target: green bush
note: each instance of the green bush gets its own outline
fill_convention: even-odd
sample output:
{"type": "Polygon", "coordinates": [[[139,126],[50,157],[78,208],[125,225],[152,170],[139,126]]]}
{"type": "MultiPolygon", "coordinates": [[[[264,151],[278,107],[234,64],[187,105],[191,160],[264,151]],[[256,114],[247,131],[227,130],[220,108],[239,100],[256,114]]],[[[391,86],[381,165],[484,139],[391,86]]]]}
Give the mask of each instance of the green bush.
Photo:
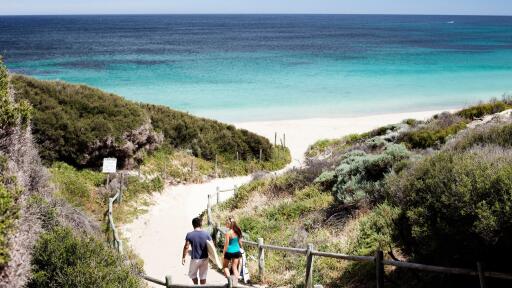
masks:
{"type": "Polygon", "coordinates": [[[5,172],[7,161],[4,157],[0,156],[0,269],[7,264],[10,258],[9,253],[8,238],[14,227],[14,221],[17,219],[19,208],[16,201],[20,193],[19,189],[13,186],[15,179],[6,176],[5,172]]]}
{"type": "Polygon", "coordinates": [[[57,187],[59,195],[75,206],[84,207],[90,207],[94,204],[101,206],[105,199],[94,199],[95,195],[95,190],[99,187],[104,185],[106,180],[106,174],[85,169],[83,170],[79,170],[65,163],[59,162],[55,162],[50,169],[52,177],[52,181],[57,187]]]}
{"type": "Polygon", "coordinates": [[[28,282],[27,287],[95,287],[142,287],[142,283],[129,266],[125,263],[123,258],[113,250],[106,246],[103,242],[91,237],[80,236],[74,235],[72,231],[67,228],[58,227],[43,234],[37,242],[32,255],[32,279],[28,282]]]}
{"type": "Polygon", "coordinates": [[[450,147],[456,150],[465,150],[470,148],[476,145],[497,145],[503,147],[512,148],[512,124],[497,124],[499,125],[487,126],[481,128],[477,128],[467,131],[454,140],[450,147]]]}
{"type": "Polygon", "coordinates": [[[9,85],[9,76],[6,68],[0,56],[0,130],[6,130],[7,128],[11,128],[20,123],[23,127],[27,125],[30,120],[32,113],[31,107],[27,101],[18,101],[18,103],[11,102],[15,99],[10,99],[9,92],[8,93],[9,85]]]}
{"type": "Polygon", "coordinates": [[[238,151],[240,159],[246,160],[259,159],[259,150],[262,149],[263,160],[267,161],[271,159],[271,150],[272,146],[268,139],[242,129],[236,129],[234,126],[221,123],[217,121],[192,116],[187,113],[177,111],[164,106],[145,104],[140,106],[148,112],[152,123],[155,129],[163,132],[166,142],[173,147],[191,150],[195,156],[209,160],[214,160],[216,155],[220,155],[230,159],[236,159],[236,154],[238,151]]]}
{"type": "Polygon", "coordinates": [[[321,185],[319,186],[324,190],[328,190],[333,188],[337,181],[337,175],[335,171],[325,171],[317,177],[314,181],[314,183],[321,185]]]}
{"type": "Polygon", "coordinates": [[[443,151],[428,157],[397,175],[390,176],[387,182],[387,188],[390,192],[395,203],[402,211],[399,220],[398,239],[406,253],[421,261],[453,266],[466,265],[473,267],[476,260],[485,261],[499,268],[502,260],[512,256],[512,151],[493,146],[479,147],[466,151],[443,151]]]}
{"type": "Polygon", "coordinates": [[[312,185],[296,192],[292,201],[283,203],[274,207],[266,209],[265,217],[268,221],[282,223],[298,220],[307,213],[320,210],[329,206],[332,202],[332,195],[322,192],[312,185]]]}
{"type": "Polygon", "coordinates": [[[387,203],[384,203],[377,206],[359,222],[359,226],[358,233],[353,245],[350,250],[356,255],[373,255],[377,250],[392,251],[395,244],[394,245],[395,222],[399,215],[400,209],[392,206],[387,203]]]}
{"type": "Polygon", "coordinates": [[[459,122],[451,125],[447,127],[433,128],[429,127],[421,128],[417,130],[413,130],[405,133],[401,135],[400,142],[404,144],[413,149],[425,149],[433,147],[438,147],[446,142],[448,137],[455,134],[466,127],[466,122],[459,122]]]}
{"type": "MultiPolygon", "coordinates": [[[[67,164],[60,162],[55,162],[50,169],[52,182],[56,185],[57,191],[56,195],[60,196],[75,207],[79,207],[88,212],[99,219],[104,215],[106,199],[109,194],[104,189],[106,181],[106,174],[86,169],[79,170],[67,164]]],[[[124,181],[125,189],[123,193],[123,202],[115,211],[115,216],[118,221],[122,222],[135,215],[131,215],[137,212],[139,207],[130,204],[139,196],[162,191],[164,187],[164,181],[158,176],[145,181],[136,176],[125,176],[124,181]]]]}
{"type": "Polygon", "coordinates": [[[502,101],[494,100],[488,103],[483,103],[461,110],[457,112],[457,116],[458,115],[469,120],[475,120],[473,119],[484,117],[482,116],[498,113],[508,109],[512,109],[512,104],[510,99],[505,99],[505,97],[502,101]]]}
{"type": "Polygon", "coordinates": [[[265,186],[268,185],[268,181],[265,179],[258,179],[260,180],[255,180],[248,183],[239,187],[235,196],[220,204],[220,209],[225,210],[225,209],[232,210],[238,209],[244,207],[248,202],[252,194],[255,193],[265,186]]]}
{"type": "MultiPolygon", "coordinates": [[[[62,161],[75,166],[99,166],[100,159],[89,159],[91,150],[108,149],[106,144],[102,147],[95,147],[99,144],[110,139],[119,146],[123,143],[122,139],[124,134],[137,128],[144,124],[147,118],[145,111],[135,104],[125,100],[121,97],[103,92],[101,90],[82,85],[74,85],[56,81],[42,81],[19,75],[13,75],[11,82],[19,98],[29,101],[35,109],[32,123],[34,136],[39,144],[41,157],[50,163],[54,161],[62,161]]],[[[112,154],[116,151],[104,151],[112,154]]]]}
{"type": "Polygon", "coordinates": [[[381,154],[371,154],[358,150],[351,151],[345,155],[345,158],[335,170],[336,182],[332,188],[334,196],[343,204],[353,204],[366,199],[374,202],[382,196],[383,179],[392,169],[394,165],[408,158],[410,154],[403,145],[393,144],[389,144],[381,154]]]}

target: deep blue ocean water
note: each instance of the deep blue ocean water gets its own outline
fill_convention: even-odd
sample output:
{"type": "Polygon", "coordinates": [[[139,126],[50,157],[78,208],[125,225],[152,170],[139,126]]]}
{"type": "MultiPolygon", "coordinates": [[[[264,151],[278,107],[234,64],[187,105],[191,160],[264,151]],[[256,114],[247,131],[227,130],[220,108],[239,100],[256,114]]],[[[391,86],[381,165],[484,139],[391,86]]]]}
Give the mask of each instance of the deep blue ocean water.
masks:
{"type": "Polygon", "coordinates": [[[450,16],[311,15],[133,15],[129,16],[20,16],[0,17],[0,53],[11,71],[31,75],[41,79],[57,79],[91,85],[139,101],[166,105],[203,116],[230,121],[349,116],[404,111],[416,111],[459,107],[512,92],[512,17],[450,16]]]}

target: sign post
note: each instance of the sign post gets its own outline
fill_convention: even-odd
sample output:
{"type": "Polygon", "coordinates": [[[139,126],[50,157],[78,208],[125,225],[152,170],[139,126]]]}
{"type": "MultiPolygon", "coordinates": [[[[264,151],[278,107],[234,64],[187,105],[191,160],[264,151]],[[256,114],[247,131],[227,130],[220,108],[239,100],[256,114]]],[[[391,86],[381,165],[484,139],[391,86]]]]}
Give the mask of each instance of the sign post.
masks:
{"type": "Polygon", "coordinates": [[[108,190],[110,179],[110,174],[112,173],[116,173],[117,163],[117,159],[115,158],[104,158],[103,161],[102,173],[107,173],[107,188],[108,190]]]}

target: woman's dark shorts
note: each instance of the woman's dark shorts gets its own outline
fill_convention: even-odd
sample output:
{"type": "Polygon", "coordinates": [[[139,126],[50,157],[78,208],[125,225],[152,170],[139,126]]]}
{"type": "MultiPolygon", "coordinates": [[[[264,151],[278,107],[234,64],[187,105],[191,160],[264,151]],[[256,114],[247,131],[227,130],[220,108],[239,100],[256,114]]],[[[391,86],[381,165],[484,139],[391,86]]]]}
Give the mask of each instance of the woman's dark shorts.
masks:
{"type": "Polygon", "coordinates": [[[241,252],[237,252],[233,253],[226,252],[224,255],[224,258],[228,260],[237,259],[241,258],[242,256],[241,252]]]}

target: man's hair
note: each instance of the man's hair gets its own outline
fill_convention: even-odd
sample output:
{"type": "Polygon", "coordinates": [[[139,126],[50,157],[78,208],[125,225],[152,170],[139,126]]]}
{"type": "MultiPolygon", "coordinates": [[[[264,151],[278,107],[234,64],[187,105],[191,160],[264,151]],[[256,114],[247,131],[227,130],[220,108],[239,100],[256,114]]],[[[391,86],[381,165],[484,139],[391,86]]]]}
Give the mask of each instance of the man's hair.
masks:
{"type": "Polygon", "coordinates": [[[192,224],[194,229],[197,228],[201,227],[202,225],[202,219],[198,217],[197,217],[192,220],[192,224]]]}

